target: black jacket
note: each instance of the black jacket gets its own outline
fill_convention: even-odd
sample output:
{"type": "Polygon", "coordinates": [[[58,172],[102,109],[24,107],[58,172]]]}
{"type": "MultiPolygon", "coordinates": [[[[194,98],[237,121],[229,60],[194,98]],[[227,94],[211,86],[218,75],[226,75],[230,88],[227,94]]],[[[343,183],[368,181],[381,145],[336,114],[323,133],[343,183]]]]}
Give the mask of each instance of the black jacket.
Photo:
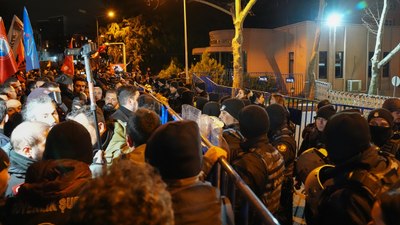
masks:
{"type": "Polygon", "coordinates": [[[16,189],[17,187],[25,182],[25,178],[26,172],[29,166],[37,161],[34,160],[29,158],[28,158],[20,154],[11,149],[10,154],[10,165],[9,170],[10,178],[6,192],[6,196],[9,197],[13,196],[16,193],[13,193],[13,189],[16,189]]]}
{"type": "Polygon", "coordinates": [[[60,224],[66,224],[70,211],[77,200],[80,192],[91,179],[91,173],[88,165],[79,161],[67,159],[61,160],[47,160],[36,162],[29,167],[26,176],[26,181],[19,189],[17,196],[8,199],[6,203],[6,220],[3,224],[16,224],[20,225],[27,224],[39,224],[43,223],[60,224]]]}
{"type": "Polygon", "coordinates": [[[400,163],[390,155],[379,151],[374,146],[365,151],[330,170],[326,176],[331,177],[330,181],[324,182],[334,182],[324,189],[319,200],[318,213],[313,221],[317,221],[317,224],[324,224],[329,225],[333,224],[352,225],[356,225],[367,224],[371,219],[370,213],[374,202],[378,195],[388,190],[394,183],[400,179],[400,163]]]}

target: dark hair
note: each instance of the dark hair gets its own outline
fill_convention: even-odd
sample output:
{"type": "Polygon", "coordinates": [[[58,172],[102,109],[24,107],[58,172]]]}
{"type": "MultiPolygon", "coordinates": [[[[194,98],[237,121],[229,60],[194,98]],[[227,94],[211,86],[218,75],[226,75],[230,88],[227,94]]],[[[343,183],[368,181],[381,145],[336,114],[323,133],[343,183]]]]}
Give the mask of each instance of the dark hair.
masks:
{"type": "Polygon", "coordinates": [[[320,100],[322,101],[318,102],[317,107],[317,109],[319,109],[326,105],[330,105],[331,104],[329,100],[327,99],[323,99],[325,100],[320,100]]]}
{"type": "Polygon", "coordinates": [[[141,108],[145,108],[151,110],[155,112],[159,115],[161,115],[161,104],[154,99],[149,95],[144,93],[138,97],[138,107],[141,108]]]}
{"type": "Polygon", "coordinates": [[[161,124],[159,116],[154,112],[154,111],[143,108],[139,108],[135,113],[134,115],[129,118],[127,125],[126,132],[129,137],[133,140],[134,144],[135,148],[136,147],[145,143],[146,143],[149,138],[156,128],[158,128],[161,124]]]}
{"type": "MultiPolygon", "coordinates": [[[[96,127],[95,122],[94,115],[91,110],[89,105],[82,105],[79,107],[77,107],[69,113],[68,112],[67,118],[74,118],[80,114],[84,114],[90,123],[94,127],[96,127]]],[[[105,124],[105,120],[104,115],[101,109],[97,107],[96,108],[96,114],[98,122],[101,122],[105,124]]]]}
{"type": "Polygon", "coordinates": [[[166,189],[166,185],[154,168],[145,163],[139,163],[127,159],[123,159],[112,165],[107,173],[101,177],[92,181],[84,190],[77,201],[72,210],[70,220],[68,224],[75,225],[84,225],[88,224],[103,225],[113,224],[126,225],[131,225],[133,220],[135,224],[158,225],[170,225],[174,224],[171,196],[166,189]]]}
{"type": "Polygon", "coordinates": [[[122,86],[117,90],[118,96],[118,101],[120,105],[125,105],[128,99],[134,96],[137,91],[138,91],[136,87],[134,86],[128,85],[124,85],[126,86],[122,86]]]}
{"type": "Polygon", "coordinates": [[[75,77],[73,80],[73,84],[74,84],[78,81],[82,81],[86,83],[87,83],[87,80],[83,79],[85,78],[79,77],[75,77]]]}

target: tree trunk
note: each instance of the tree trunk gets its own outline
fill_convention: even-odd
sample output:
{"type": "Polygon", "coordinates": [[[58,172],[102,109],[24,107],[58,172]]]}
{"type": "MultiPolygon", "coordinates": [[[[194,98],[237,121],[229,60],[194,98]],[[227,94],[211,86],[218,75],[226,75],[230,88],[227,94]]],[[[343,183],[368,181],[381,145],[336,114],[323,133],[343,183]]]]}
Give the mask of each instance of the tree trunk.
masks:
{"type": "Polygon", "coordinates": [[[232,41],[233,64],[234,74],[233,78],[232,91],[232,97],[236,94],[236,90],[242,88],[243,86],[243,59],[242,54],[243,30],[242,23],[239,21],[235,21],[235,35],[232,41]]]}
{"type": "Polygon", "coordinates": [[[321,27],[321,22],[326,4],[325,5],[325,0],[320,0],[319,7],[319,11],[318,13],[316,30],[313,47],[312,53],[309,64],[307,70],[307,77],[309,82],[308,91],[308,99],[314,99],[315,97],[315,87],[316,71],[315,73],[316,68],[317,56],[319,52],[320,33],[321,27]]]}
{"type": "Polygon", "coordinates": [[[379,64],[381,56],[384,26],[385,21],[388,9],[387,6],[388,0],[384,0],[384,3],[380,19],[377,33],[376,40],[375,48],[373,57],[371,58],[371,62],[372,66],[371,69],[371,78],[369,88],[368,90],[368,94],[377,94],[378,81],[379,71],[380,69],[379,64]]]}

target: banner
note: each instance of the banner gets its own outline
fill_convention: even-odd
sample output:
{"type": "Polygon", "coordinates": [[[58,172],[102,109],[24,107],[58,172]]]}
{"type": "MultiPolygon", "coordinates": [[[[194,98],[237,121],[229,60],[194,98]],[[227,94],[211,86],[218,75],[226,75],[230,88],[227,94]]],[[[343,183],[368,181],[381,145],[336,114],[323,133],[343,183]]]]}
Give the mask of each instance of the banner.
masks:
{"type": "Polygon", "coordinates": [[[13,53],[7,39],[5,26],[3,20],[0,16],[0,83],[2,83],[17,72],[17,67],[13,53]]]}
{"type": "Polygon", "coordinates": [[[40,67],[38,55],[34,39],[33,32],[29,18],[28,13],[25,7],[24,8],[23,14],[24,34],[24,43],[25,53],[26,67],[26,71],[29,71],[35,69],[39,69],[40,67]]]}
{"type": "Polygon", "coordinates": [[[24,30],[22,21],[15,15],[14,16],[11,25],[8,32],[8,40],[14,54],[15,57],[17,54],[18,49],[20,41],[21,40],[22,40],[24,30]]]}
{"type": "MultiPolygon", "coordinates": [[[[73,55],[69,55],[69,56],[66,55],[64,59],[64,62],[61,68],[61,70],[64,74],[68,74],[69,75],[74,76],[74,70],[73,55]]],[[[70,43],[69,48],[72,49],[73,47],[73,39],[72,37],[70,43]]]]}

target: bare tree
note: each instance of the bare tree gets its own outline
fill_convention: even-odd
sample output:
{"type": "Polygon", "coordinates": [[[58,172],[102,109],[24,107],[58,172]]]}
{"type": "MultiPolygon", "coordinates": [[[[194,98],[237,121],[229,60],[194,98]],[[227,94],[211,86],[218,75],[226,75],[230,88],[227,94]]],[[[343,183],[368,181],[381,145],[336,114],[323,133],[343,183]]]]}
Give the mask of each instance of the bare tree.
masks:
{"type": "Polygon", "coordinates": [[[307,70],[307,76],[309,84],[308,89],[308,98],[310,99],[314,99],[315,93],[315,81],[316,77],[315,74],[317,58],[317,55],[319,51],[320,34],[322,19],[326,5],[326,4],[325,0],[319,0],[319,9],[318,13],[316,29],[313,46],[312,53],[309,64],[307,70]]]}
{"type": "MultiPolygon", "coordinates": [[[[390,0],[376,0],[373,5],[365,9],[365,14],[362,18],[363,22],[367,28],[371,33],[376,34],[376,42],[373,56],[371,59],[371,79],[369,87],[368,94],[377,94],[378,80],[379,73],[380,69],[390,61],[394,55],[400,51],[400,43],[387,55],[382,59],[382,44],[384,32],[384,27],[386,19],[388,13],[390,0]]],[[[392,3],[395,4],[394,0],[392,3]]]]}
{"type": "Polygon", "coordinates": [[[235,34],[232,40],[233,65],[234,70],[234,74],[232,88],[233,86],[232,93],[233,97],[236,91],[236,90],[243,87],[243,57],[242,53],[243,33],[243,25],[245,20],[251,9],[257,0],[249,0],[245,3],[240,0],[235,0],[234,4],[232,3],[228,5],[230,9],[228,10],[222,7],[210,2],[202,0],[191,0],[197,2],[208,5],[225,13],[232,16],[233,23],[235,30],[235,34]]]}

